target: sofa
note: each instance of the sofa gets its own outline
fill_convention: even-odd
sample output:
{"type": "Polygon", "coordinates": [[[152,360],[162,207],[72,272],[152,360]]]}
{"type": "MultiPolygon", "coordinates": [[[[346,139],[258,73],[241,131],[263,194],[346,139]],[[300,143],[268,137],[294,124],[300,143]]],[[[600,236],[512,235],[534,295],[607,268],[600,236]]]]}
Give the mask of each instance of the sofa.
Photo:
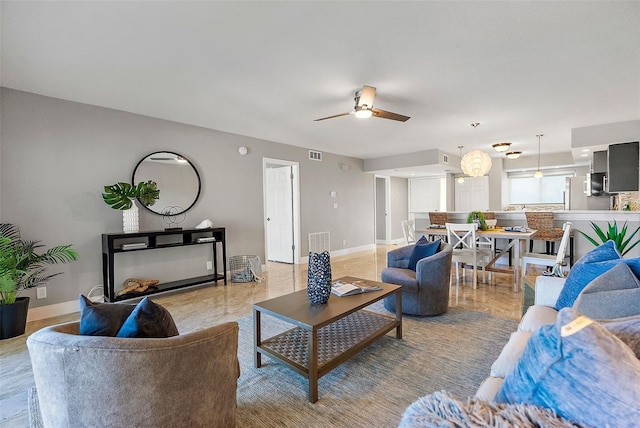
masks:
{"type": "Polygon", "coordinates": [[[45,427],[132,427],[136,426],[175,427],[185,426],[234,427],[236,414],[236,392],[239,367],[237,356],[238,338],[238,323],[230,322],[172,337],[158,338],[128,338],[80,335],[80,323],[74,322],[48,327],[33,333],[27,340],[37,391],[36,409],[29,408],[36,416],[31,418],[45,427]]]}
{"type": "Polygon", "coordinates": [[[489,375],[482,383],[473,397],[462,401],[442,391],[422,397],[406,409],[400,426],[404,428],[423,426],[509,426],[637,426],[640,416],[640,259],[622,259],[611,242],[597,248],[578,261],[567,278],[539,276],[535,283],[535,304],[529,308],[491,368],[489,375]]]}
{"type": "MultiPolygon", "coordinates": [[[[448,309],[452,256],[453,250],[450,244],[443,241],[427,242],[423,236],[416,244],[398,248],[387,253],[387,268],[383,269],[381,276],[382,282],[400,285],[402,289],[402,312],[405,314],[423,316],[433,316],[445,313],[448,309]],[[438,247],[436,253],[422,258],[416,254],[421,245],[438,247]]],[[[387,310],[394,312],[396,307],[396,298],[395,294],[384,299],[384,305],[387,310]]]]}

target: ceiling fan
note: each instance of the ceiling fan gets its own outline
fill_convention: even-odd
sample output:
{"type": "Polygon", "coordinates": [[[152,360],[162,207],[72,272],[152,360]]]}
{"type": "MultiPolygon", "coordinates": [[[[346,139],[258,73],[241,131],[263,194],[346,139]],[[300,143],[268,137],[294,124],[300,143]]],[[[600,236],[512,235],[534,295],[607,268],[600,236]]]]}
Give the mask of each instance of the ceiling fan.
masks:
{"type": "Polygon", "coordinates": [[[410,117],[387,111],[373,108],[373,101],[375,97],[376,89],[375,87],[365,85],[359,90],[355,92],[355,105],[353,111],[330,116],[313,120],[318,121],[354,114],[358,118],[376,117],[404,122],[411,118],[410,117]]]}

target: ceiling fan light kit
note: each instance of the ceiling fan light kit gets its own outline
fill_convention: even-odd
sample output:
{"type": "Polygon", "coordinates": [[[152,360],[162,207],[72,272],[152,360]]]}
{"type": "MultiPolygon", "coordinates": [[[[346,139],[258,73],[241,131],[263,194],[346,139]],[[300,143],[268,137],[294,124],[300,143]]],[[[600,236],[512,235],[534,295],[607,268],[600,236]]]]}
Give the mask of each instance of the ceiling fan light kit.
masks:
{"type": "Polygon", "coordinates": [[[368,118],[372,116],[375,117],[393,120],[402,122],[406,122],[410,117],[395,113],[373,108],[373,102],[375,97],[376,91],[375,87],[364,85],[360,90],[356,91],[354,99],[355,103],[354,109],[353,111],[316,119],[313,121],[319,121],[350,115],[352,114],[359,118],[368,118]]]}
{"type": "Polygon", "coordinates": [[[510,148],[511,144],[510,142],[502,142],[491,145],[495,151],[500,152],[500,153],[505,152],[510,148]]]}
{"type": "Polygon", "coordinates": [[[372,116],[372,110],[368,109],[365,105],[364,107],[359,107],[361,108],[356,107],[355,114],[356,118],[368,118],[372,116]]]}

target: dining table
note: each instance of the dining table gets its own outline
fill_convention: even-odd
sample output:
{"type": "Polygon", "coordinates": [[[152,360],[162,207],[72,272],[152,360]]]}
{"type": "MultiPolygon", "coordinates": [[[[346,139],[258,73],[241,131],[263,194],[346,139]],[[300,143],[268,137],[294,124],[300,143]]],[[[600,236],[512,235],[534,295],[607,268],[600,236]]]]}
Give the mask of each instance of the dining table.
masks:
{"type": "MultiPolygon", "coordinates": [[[[508,240],[508,245],[500,250],[487,265],[487,269],[496,272],[508,273],[513,274],[513,292],[519,292],[520,270],[520,256],[526,252],[526,243],[535,236],[537,230],[531,229],[514,230],[513,228],[507,228],[496,226],[495,228],[484,230],[476,230],[476,236],[480,239],[484,240],[499,239],[504,239],[508,240]],[[508,268],[496,267],[495,262],[513,248],[513,265],[508,268]]],[[[424,234],[426,238],[431,240],[435,237],[446,238],[448,233],[446,228],[429,227],[424,229],[416,229],[416,235],[424,234]]]]}

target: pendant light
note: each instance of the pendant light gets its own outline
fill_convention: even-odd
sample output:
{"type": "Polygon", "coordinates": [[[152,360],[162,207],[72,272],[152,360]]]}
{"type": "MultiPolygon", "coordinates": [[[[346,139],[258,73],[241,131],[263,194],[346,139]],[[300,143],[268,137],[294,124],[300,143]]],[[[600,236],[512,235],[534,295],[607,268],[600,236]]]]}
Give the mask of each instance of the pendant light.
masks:
{"type": "Polygon", "coordinates": [[[534,174],[534,178],[542,178],[543,176],[543,174],[541,170],[540,169],[540,151],[541,145],[540,141],[542,136],[544,136],[544,134],[538,134],[537,136],[539,141],[538,154],[537,170],[536,171],[534,174]]]}
{"type": "MultiPolygon", "coordinates": [[[[474,150],[465,154],[461,161],[461,170],[467,175],[473,177],[480,177],[485,175],[490,171],[492,162],[490,156],[485,152],[478,150],[474,150]]],[[[470,124],[475,128],[481,124],[479,123],[474,123],[470,124]]]]}
{"type": "MultiPolygon", "coordinates": [[[[457,182],[461,184],[464,183],[464,176],[462,175],[460,175],[457,180],[457,182]]],[[[460,158],[462,159],[462,150],[464,146],[458,146],[460,154],[460,158]]]]}

